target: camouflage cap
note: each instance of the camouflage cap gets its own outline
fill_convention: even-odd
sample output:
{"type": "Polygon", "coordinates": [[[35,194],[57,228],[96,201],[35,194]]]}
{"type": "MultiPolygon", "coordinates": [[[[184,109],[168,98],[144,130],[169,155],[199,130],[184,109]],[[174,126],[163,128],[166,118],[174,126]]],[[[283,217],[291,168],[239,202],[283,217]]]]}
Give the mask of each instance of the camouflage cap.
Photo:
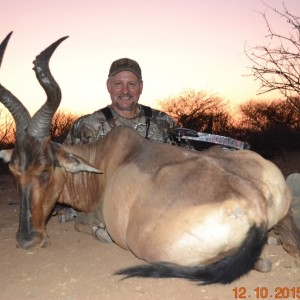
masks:
{"type": "Polygon", "coordinates": [[[130,71],[137,75],[139,79],[142,79],[142,74],[141,69],[138,63],[135,61],[131,59],[127,58],[122,58],[113,62],[110,68],[108,77],[109,77],[113,76],[122,71],[130,71]]]}

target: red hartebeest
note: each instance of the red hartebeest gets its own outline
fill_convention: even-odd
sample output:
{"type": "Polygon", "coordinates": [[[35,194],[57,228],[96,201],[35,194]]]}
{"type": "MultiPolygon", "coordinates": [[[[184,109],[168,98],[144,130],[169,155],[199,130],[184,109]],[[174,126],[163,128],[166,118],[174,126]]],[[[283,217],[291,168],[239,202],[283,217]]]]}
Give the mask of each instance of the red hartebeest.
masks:
{"type": "MultiPolygon", "coordinates": [[[[46,221],[56,202],[68,204],[81,211],[91,211],[97,209],[101,211],[108,233],[113,241],[150,264],[125,269],[116,273],[128,276],[159,277],[180,277],[204,283],[229,283],[249,272],[255,265],[265,244],[267,231],[286,215],[290,204],[290,195],[282,173],[275,165],[250,150],[226,151],[219,148],[213,148],[207,151],[199,152],[164,144],[154,144],[141,137],[132,129],[124,127],[115,128],[102,140],[92,144],[77,146],[61,145],[50,141],[49,131],[52,118],[59,105],[61,98],[60,88],[52,76],[48,66],[51,55],[64,37],[39,54],[34,62],[34,69],[38,80],[47,94],[47,102],[31,117],[24,105],[0,84],[0,100],[10,111],[16,121],[16,145],[12,152],[2,150],[2,156],[9,161],[9,166],[17,181],[20,193],[20,206],[19,229],[17,235],[17,245],[22,248],[40,247],[47,245],[46,221]]],[[[0,50],[1,60],[10,35],[3,42],[0,50]]]]}

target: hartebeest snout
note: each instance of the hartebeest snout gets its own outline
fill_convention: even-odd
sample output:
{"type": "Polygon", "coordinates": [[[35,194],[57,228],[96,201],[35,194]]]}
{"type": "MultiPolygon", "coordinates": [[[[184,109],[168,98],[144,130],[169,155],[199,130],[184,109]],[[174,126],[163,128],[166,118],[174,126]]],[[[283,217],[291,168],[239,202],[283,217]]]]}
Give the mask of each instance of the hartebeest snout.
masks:
{"type": "MultiPolygon", "coordinates": [[[[47,102],[31,118],[24,105],[0,84],[0,99],[13,115],[17,126],[15,147],[11,154],[3,150],[1,155],[9,161],[10,168],[18,183],[20,194],[20,207],[19,230],[17,234],[18,246],[24,248],[47,246],[46,222],[56,201],[68,204],[81,211],[97,211],[101,216],[111,239],[122,248],[129,250],[136,256],[150,264],[130,268],[116,272],[125,276],[160,277],[180,277],[203,283],[229,283],[246,274],[256,265],[265,244],[267,232],[286,215],[290,204],[290,195],[282,173],[275,165],[250,150],[225,151],[219,147],[200,152],[169,145],[152,143],[138,135],[132,128],[116,127],[102,140],[92,144],[77,146],[62,145],[51,142],[49,132],[52,117],[59,105],[61,97],[60,89],[51,74],[48,66],[51,55],[64,38],[62,38],[37,56],[34,65],[35,74],[47,95],[47,102]]],[[[1,44],[0,53],[1,61],[9,36],[1,44]]]]}

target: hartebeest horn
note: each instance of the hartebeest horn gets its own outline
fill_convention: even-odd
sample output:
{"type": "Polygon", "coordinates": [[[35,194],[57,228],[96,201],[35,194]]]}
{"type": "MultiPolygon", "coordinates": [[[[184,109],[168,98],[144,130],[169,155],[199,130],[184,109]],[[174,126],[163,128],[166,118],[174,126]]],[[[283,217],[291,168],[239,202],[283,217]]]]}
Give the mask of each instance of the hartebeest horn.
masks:
{"type": "Polygon", "coordinates": [[[49,61],[53,53],[60,43],[69,36],[66,36],[56,41],[43,51],[37,56],[34,62],[34,69],[37,78],[39,82],[43,88],[47,96],[47,100],[43,106],[36,112],[32,119],[28,132],[29,134],[38,138],[42,139],[49,136],[51,125],[52,118],[54,114],[59,106],[61,99],[61,91],[59,86],[53,77],[50,71],[49,66],[49,61]]]}
{"type": "Polygon", "coordinates": [[[0,46],[0,67],[1,65],[2,61],[7,45],[10,38],[13,32],[10,32],[2,42],[0,46]]]}
{"type": "MultiPolygon", "coordinates": [[[[30,115],[28,111],[20,101],[9,91],[0,84],[0,100],[3,104],[9,111],[12,115],[15,121],[16,125],[16,133],[17,139],[21,140],[22,137],[24,133],[24,130],[28,127],[30,120],[30,115]]],[[[6,47],[10,38],[12,34],[12,32],[10,32],[2,42],[0,45],[0,67],[2,62],[2,61],[6,47]]]]}

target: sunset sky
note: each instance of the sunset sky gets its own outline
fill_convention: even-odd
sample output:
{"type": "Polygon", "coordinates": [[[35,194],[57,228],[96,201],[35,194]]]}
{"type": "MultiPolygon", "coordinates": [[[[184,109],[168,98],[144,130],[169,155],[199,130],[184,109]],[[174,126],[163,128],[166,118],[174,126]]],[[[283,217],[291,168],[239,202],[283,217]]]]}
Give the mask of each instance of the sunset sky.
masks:
{"type": "MultiPolygon", "coordinates": [[[[210,0],[154,0],[150,1],[134,0],[120,1],[84,0],[53,0],[49,1],[39,0],[12,0],[8,1],[0,0],[1,41],[10,31],[14,31],[6,51],[0,72],[0,82],[20,99],[32,113],[44,102],[45,96],[34,75],[32,62],[37,54],[60,37],[69,36],[57,49],[50,62],[51,71],[62,89],[63,98],[60,108],[65,110],[82,114],[92,112],[110,103],[110,99],[106,89],[106,81],[110,65],[116,58],[127,57],[137,60],[142,68],[144,83],[144,90],[139,102],[154,107],[158,107],[158,101],[178,94],[186,89],[202,90],[218,95],[233,104],[252,99],[260,99],[257,95],[259,85],[251,77],[243,76],[250,73],[251,64],[244,52],[245,45],[252,46],[264,44],[267,31],[265,23],[259,12],[266,12],[277,26],[278,21],[260,0],[210,0]]],[[[300,0],[285,0],[284,3],[291,13],[300,15],[300,0]]],[[[264,0],[273,7],[282,9],[282,0],[264,0]]],[[[283,30],[286,24],[281,24],[283,30]]]]}

